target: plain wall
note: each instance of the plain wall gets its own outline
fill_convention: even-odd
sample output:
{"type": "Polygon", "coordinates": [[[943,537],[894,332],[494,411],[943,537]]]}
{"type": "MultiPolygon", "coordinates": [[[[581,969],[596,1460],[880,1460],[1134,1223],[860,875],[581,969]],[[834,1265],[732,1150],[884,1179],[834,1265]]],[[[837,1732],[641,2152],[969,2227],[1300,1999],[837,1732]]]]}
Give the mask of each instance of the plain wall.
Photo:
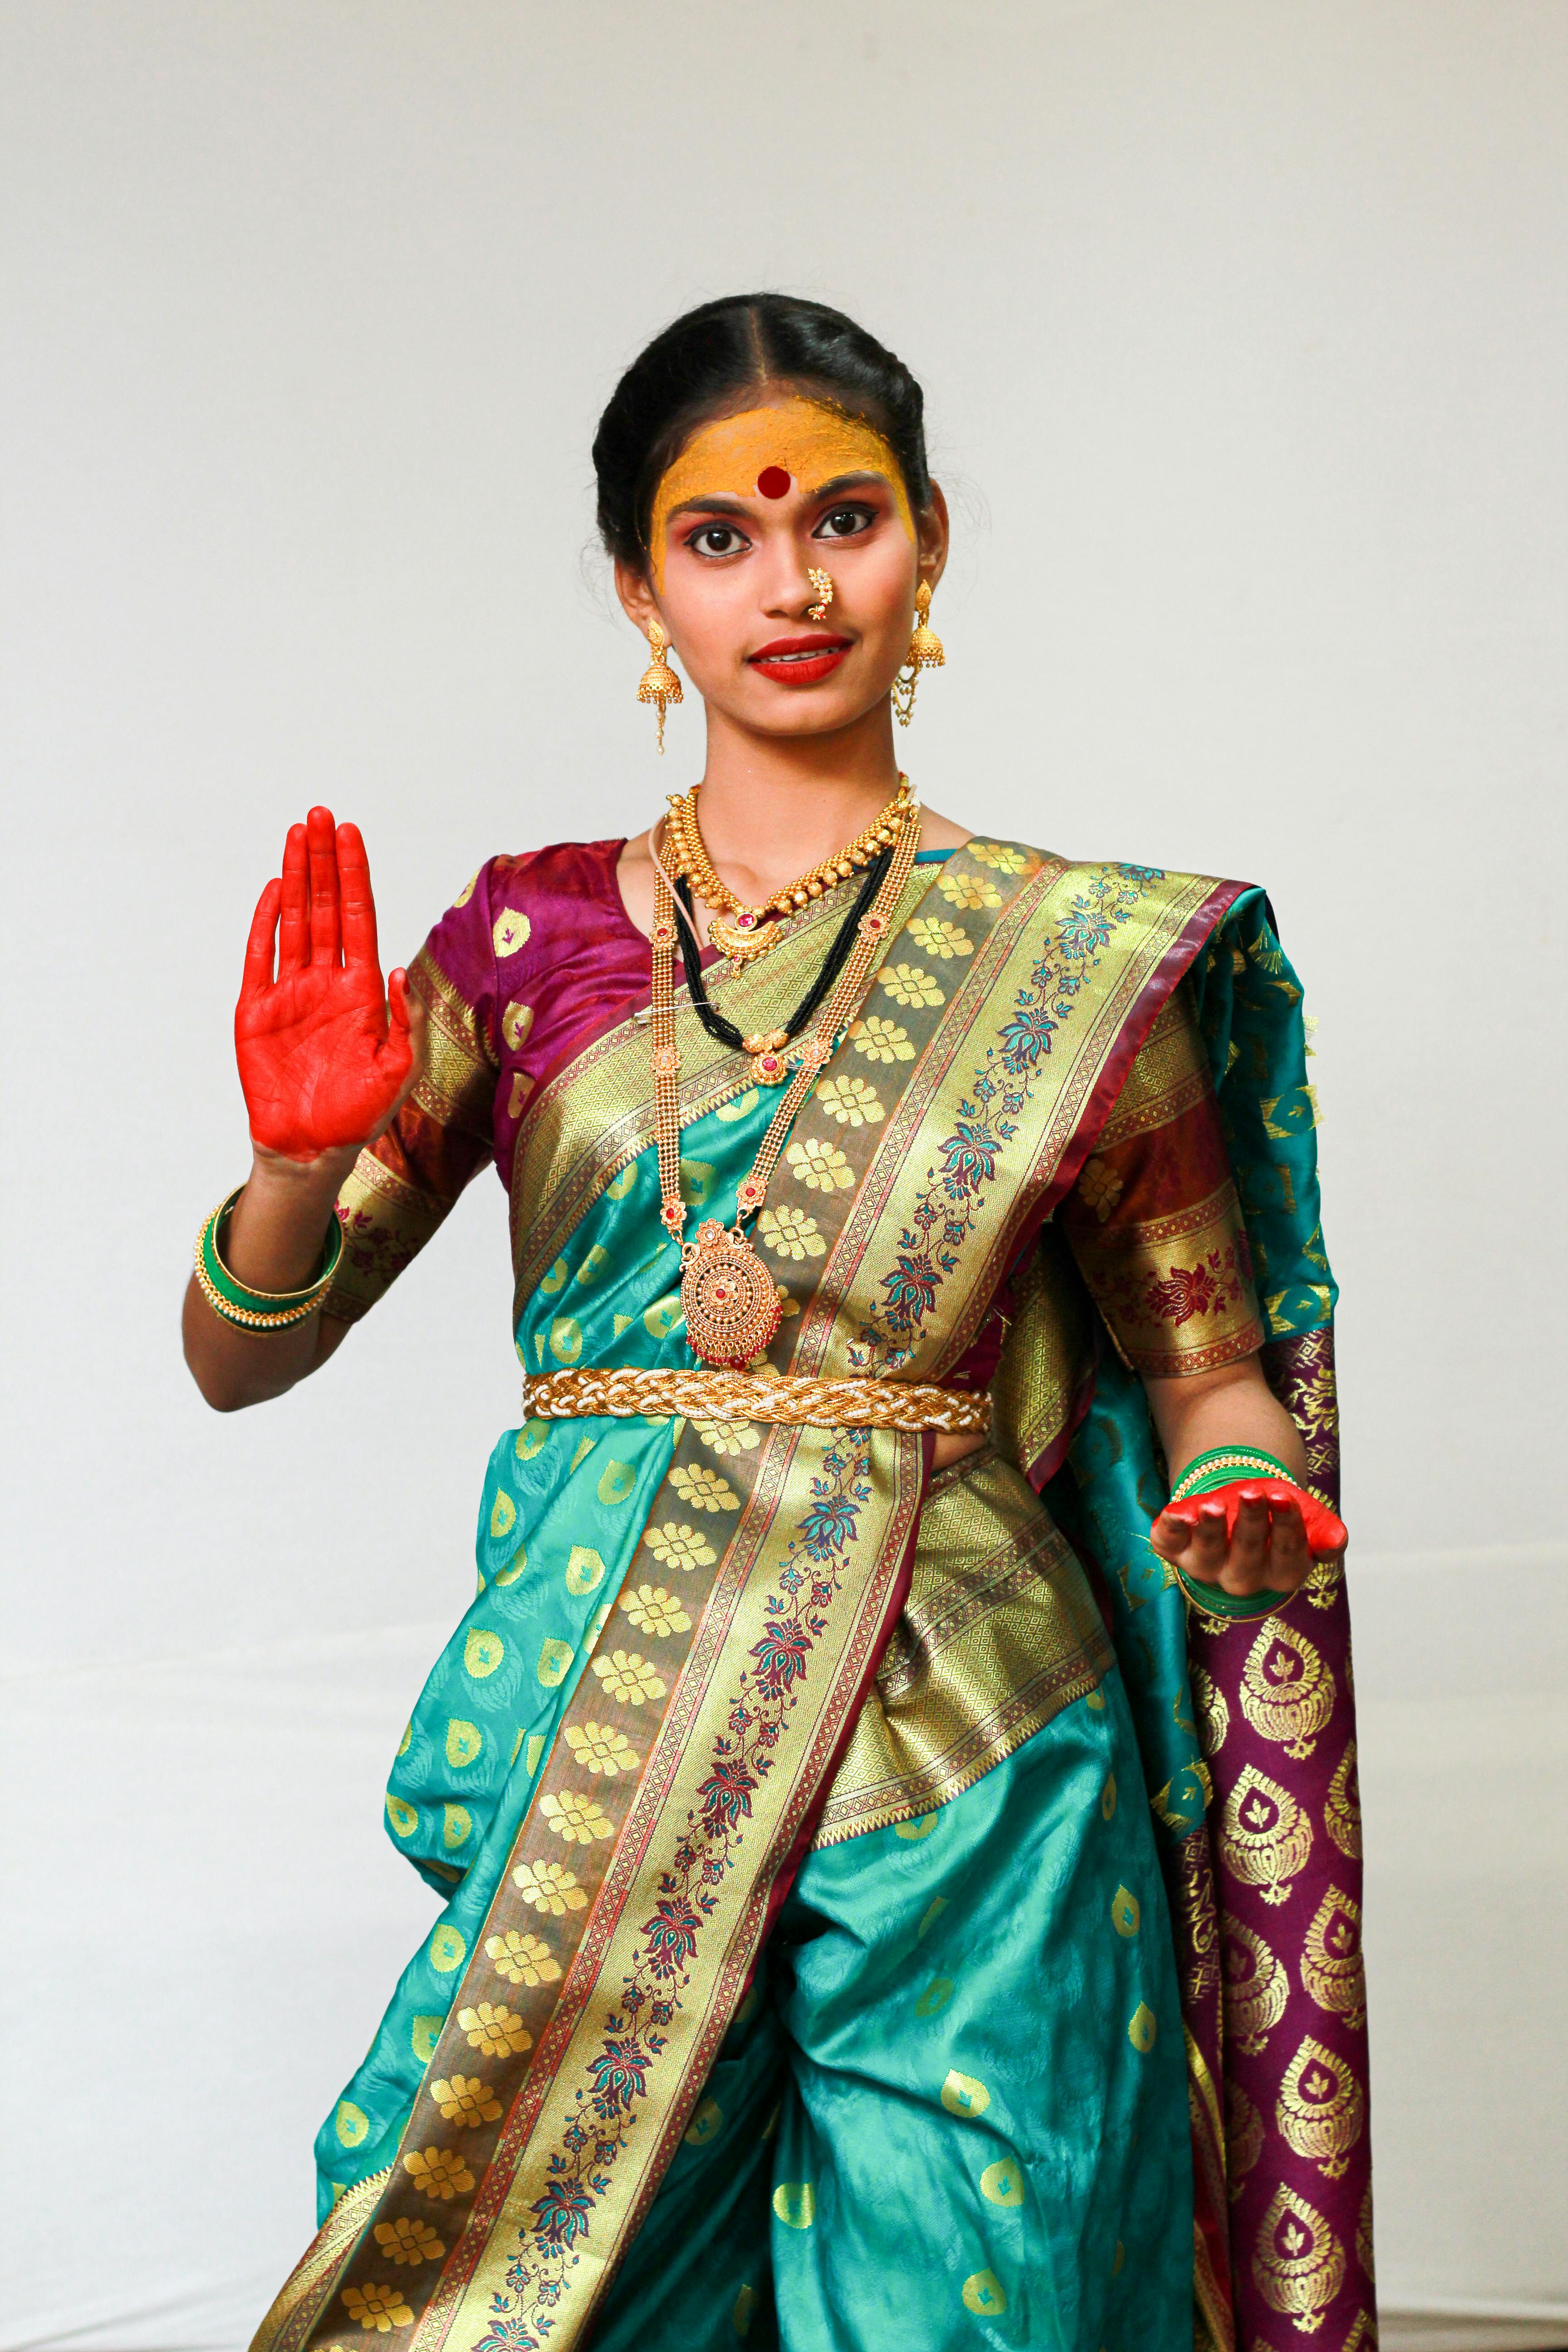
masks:
{"type": "Polygon", "coordinates": [[[1368,1853],[1378,2218],[1384,2299],[1420,2311],[1514,2312],[1517,2342],[1568,2342],[1562,1951],[1568,1942],[1568,1559],[1560,1535],[1568,10],[1557,0],[847,1],[828,11],[492,0],[31,0],[0,8],[0,731],[5,789],[5,2158],[0,2348],[188,2352],[241,2345],[310,2231],[310,2137],[356,2060],[433,1900],[379,1834],[380,1788],[411,1698],[471,1588],[471,1532],[483,1465],[517,1412],[502,1198],[493,1175],[326,1374],[284,1402],[233,1420],[208,1414],[183,1371],[176,1314],[199,1217],[247,1165],[229,1029],[246,925],[285,832],[313,800],[365,832],[388,961],[406,956],[481,857],[562,836],[636,831],[700,772],[700,709],[689,698],[656,757],[634,689],[645,656],[592,552],[589,441],[617,371],[668,317],[706,296],[784,285],[842,302],[909,358],[928,388],[933,458],[955,498],[956,556],[936,603],[949,667],[922,683],[906,762],[931,804],[973,824],[1081,856],[1125,856],[1264,881],[1319,1018],[1326,1232],[1337,1271],[1368,1853]]]}

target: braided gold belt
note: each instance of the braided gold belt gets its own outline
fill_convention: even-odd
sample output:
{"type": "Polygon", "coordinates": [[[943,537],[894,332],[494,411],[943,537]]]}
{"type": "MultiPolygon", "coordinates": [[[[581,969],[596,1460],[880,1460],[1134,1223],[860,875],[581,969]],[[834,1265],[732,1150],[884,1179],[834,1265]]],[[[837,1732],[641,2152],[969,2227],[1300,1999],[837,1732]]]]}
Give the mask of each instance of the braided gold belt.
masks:
{"type": "Polygon", "coordinates": [[[542,1418],[676,1416],[769,1423],[986,1434],[990,1429],[990,1397],[931,1383],[862,1378],[817,1379],[791,1375],[771,1377],[704,1368],[698,1370],[620,1368],[607,1370],[579,1369],[524,1379],[522,1406],[527,1416],[542,1418]]]}

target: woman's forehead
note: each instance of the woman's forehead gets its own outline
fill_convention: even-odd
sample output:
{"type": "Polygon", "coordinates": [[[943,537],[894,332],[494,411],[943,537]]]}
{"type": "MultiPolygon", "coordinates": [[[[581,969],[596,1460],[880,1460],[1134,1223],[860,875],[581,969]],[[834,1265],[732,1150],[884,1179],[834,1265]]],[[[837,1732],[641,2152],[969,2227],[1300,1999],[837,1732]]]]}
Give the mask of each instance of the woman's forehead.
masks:
{"type": "Polygon", "coordinates": [[[717,418],[696,432],[658,483],[651,518],[650,552],[657,583],[662,573],[665,539],[670,514],[689,501],[709,497],[782,499],[794,489],[809,494],[845,476],[869,473],[885,477],[894,490],[900,520],[911,541],[915,536],[913,519],[897,457],[887,438],[868,424],[829,406],[801,398],[788,400],[717,418]]]}

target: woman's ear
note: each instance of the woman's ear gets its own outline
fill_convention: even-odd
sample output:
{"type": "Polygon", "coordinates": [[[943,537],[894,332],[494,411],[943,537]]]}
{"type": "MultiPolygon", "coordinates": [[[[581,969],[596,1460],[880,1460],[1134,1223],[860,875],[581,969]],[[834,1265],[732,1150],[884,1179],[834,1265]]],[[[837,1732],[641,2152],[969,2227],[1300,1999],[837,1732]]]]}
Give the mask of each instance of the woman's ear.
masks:
{"type": "Polygon", "coordinates": [[[918,560],[920,577],[934,591],[945,570],[950,541],[950,521],[947,503],[941,486],[931,481],[930,505],[921,511],[917,519],[919,544],[918,560]]]}
{"type": "Polygon", "coordinates": [[[614,567],[615,584],[619,600],[629,619],[645,637],[648,635],[651,622],[658,615],[658,607],[650,584],[644,572],[616,558],[614,567]]]}

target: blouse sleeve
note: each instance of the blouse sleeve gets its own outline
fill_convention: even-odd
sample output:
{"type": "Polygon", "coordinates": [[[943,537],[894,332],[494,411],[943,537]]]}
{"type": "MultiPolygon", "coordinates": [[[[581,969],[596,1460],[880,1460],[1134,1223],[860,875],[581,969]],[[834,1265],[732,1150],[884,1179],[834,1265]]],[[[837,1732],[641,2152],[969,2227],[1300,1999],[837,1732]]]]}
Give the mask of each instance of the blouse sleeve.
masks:
{"type": "Polygon", "coordinates": [[[490,927],[490,866],[480,869],[439,922],[408,968],[410,990],[421,1000],[427,1016],[427,1067],[385,1133],[363,1150],[338,1197],[337,1213],[344,1233],[343,1249],[321,1312],[348,1323],[363,1316],[428,1241],[476,1173],[493,1157],[495,1097],[500,1062],[496,1041],[496,946],[490,927]]]}
{"type": "Polygon", "coordinates": [[[1210,1070],[1188,985],[1184,982],[1161,1011],[1126,1079],[1074,1189],[1058,1212],[1058,1221],[1123,1360],[1142,1375],[1163,1378],[1205,1372],[1254,1353],[1264,1341],[1247,1233],[1227,1157],[1210,1070]]]}

